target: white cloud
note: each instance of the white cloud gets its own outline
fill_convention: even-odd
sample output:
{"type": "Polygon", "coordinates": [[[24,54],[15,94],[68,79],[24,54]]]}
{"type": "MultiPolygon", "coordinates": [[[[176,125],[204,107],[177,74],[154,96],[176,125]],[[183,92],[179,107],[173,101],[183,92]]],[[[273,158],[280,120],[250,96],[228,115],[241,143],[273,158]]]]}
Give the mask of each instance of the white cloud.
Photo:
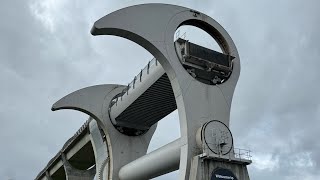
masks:
{"type": "Polygon", "coordinates": [[[272,171],[276,168],[278,168],[279,159],[274,159],[272,155],[273,154],[255,154],[253,160],[254,163],[251,165],[255,168],[261,170],[265,170],[272,171]]]}
{"type": "Polygon", "coordinates": [[[58,0],[44,0],[40,1],[33,1],[30,5],[30,9],[33,15],[42,23],[45,28],[51,32],[53,32],[57,29],[55,29],[57,19],[55,18],[61,9],[61,8],[65,2],[66,1],[58,0]]]}

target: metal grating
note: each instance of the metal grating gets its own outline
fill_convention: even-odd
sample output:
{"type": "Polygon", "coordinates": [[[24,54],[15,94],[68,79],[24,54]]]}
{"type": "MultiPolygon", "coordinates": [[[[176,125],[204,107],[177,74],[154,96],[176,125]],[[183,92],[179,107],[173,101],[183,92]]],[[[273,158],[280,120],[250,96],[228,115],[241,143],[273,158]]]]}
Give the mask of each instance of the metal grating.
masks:
{"type": "Polygon", "coordinates": [[[164,74],[151,86],[140,96],[127,108],[117,117],[115,118],[117,125],[143,130],[149,129],[151,126],[172,112],[177,109],[174,94],[167,74],[164,74]]]}

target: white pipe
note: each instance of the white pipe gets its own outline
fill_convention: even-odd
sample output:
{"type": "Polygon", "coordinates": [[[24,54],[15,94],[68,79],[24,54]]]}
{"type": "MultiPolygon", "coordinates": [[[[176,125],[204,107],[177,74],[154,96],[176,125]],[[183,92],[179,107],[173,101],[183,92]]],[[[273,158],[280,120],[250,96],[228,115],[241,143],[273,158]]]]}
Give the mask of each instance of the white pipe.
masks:
{"type": "Polygon", "coordinates": [[[153,178],[179,169],[180,157],[180,150],[181,146],[180,139],[178,139],[148,154],[137,159],[122,167],[119,172],[119,178],[122,180],[144,180],[153,178]]]}

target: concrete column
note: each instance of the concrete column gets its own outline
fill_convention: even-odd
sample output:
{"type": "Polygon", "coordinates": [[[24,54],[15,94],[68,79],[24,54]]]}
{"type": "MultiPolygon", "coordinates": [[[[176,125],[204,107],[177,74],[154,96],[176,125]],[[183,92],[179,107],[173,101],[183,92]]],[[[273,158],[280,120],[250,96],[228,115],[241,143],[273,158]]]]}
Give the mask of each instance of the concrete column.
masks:
{"type": "Polygon", "coordinates": [[[96,168],[94,167],[88,170],[79,170],[73,167],[68,161],[65,155],[62,152],[61,157],[63,162],[64,168],[66,175],[66,179],[69,180],[93,180],[96,173],[96,168]]]}
{"type": "Polygon", "coordinates": [[[216,174],[214,173],[216,169],[221,169],[226,170],[232,172],[234,178],[229,175],[221,174],[218,175],[225,176],[223,179],[244,180],[250,180],[246,164],[245,163],[237,162],[229,162],[225,160],[221,159],[218,161],[214,159],[207,158],[203,158],[199,156],[195,156],[192,160],[192,162],[190,174],[190,180],[209,179],[213,179],[216,174]]]}
{"type": "Polygon", "coordinates": [[[53,180],[48,171],[46,171],[45,176],[46,179],[49,180],[53,180]]]}
{"type": "Polygon", "coordinates": [[[108,168],[109,160],[108,150],[107,146],[102,137],[102,135],[97,123],[93,118],[89,125],[90,135],[90,137],[94,152],[96,165],[96,176],[98,180],[101,180],[109,178],[108,177],[109,166],[108,168]]]}

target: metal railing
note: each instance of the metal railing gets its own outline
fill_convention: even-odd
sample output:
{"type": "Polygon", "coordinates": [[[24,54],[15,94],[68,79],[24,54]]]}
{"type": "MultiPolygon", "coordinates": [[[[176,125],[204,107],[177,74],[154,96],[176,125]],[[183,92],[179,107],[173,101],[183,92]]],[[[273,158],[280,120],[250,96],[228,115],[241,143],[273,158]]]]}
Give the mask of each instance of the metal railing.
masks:
{"type": "Polygon", "coordinates": [[[241,161],[241,159],[248,160],[252,160],[252,158],[251,151],[246,149],[234,148],[233,153],[235,157],[236,158],[240,159],[241,161]]]}
{"type": "Polygon", "coordinates": [[[116,98],[112,100],[111,105],[111,106],[115,104],[120,100],[122,101],[123,96],[124,94],[128,94],[130,89],[132,88],[133,90],[135,87],[135,85],[137,81],[141,82],[142,80],[143,74],[147,73],[148,75],[149,73],[149,71],[152,66],[158,66],[159,64],[158,60],[155,58],[154,58],[150,60],[146,66],[142,69],[141,70],[138,75],[136,75],[130,83],[128,83],[127,87],[123,89],[123,90],[116,98]]]}
{"type": "Polygon", "coordinates": [[[203,145],[204,152],[212,152],[215,156],[220,157],[228,157],[229,159],[233,159],[235,158],[241,161],[242,160],[247,160],[251,161],[252,159],[251,151],[247,149],[238,148],[232,147],[225,145],[221,146],[220,144],[208,143],[203,145]]]}

